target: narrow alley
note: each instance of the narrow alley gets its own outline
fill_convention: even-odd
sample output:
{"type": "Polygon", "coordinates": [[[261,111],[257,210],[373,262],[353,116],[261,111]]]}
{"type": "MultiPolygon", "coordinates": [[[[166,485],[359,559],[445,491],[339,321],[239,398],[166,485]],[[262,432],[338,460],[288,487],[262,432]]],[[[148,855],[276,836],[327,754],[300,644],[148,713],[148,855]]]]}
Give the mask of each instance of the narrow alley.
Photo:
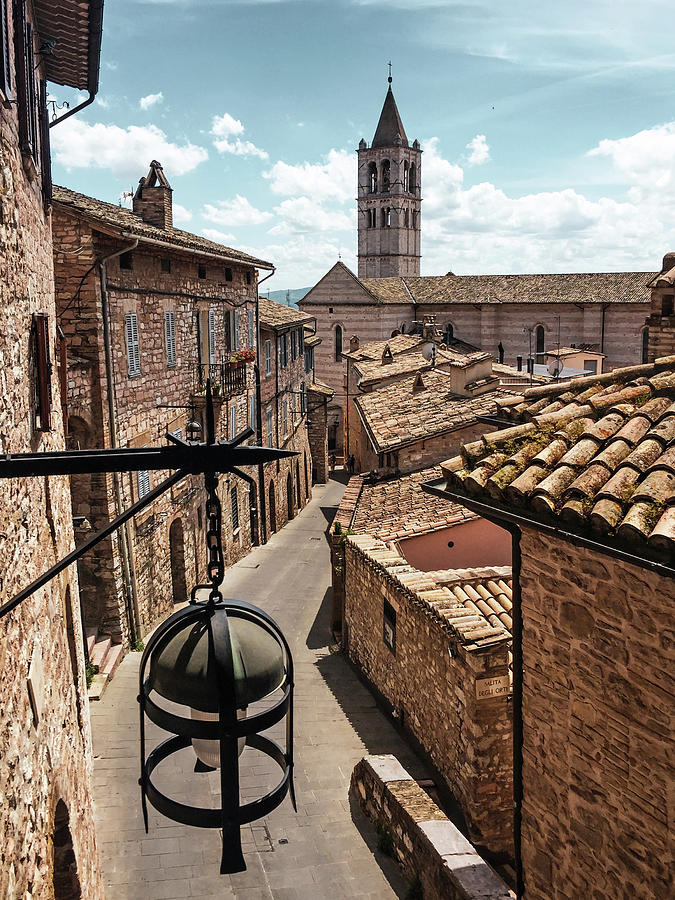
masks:
{"type": "MultiPolygon", "coordinates": [[[[247,872],[219,876],[219,833],[177,825],[150,809],[150,831],[144,834],[138,785],[138,669],[141,653],[129,653],[101,701],[91,706],[94,747],[94,790],[98,839],[103,859],[107,900],[172,900],[176,898],[274,898],[278,900],[336,898],[385,898],[405,895],[406,885],[391,860],[375,849],[377,837],[358,809],[351,810],[348,794],[350,776],[355,763],[366,753],[394,753],[415,777],[428,777],[421,763],[403,741],[339,652],[329,646],[330,560],[325,533],[344,488],[336,480],[315,487],[312,501],[295,519],[225,574],[223,596],[249,600],[276,617],[292,648],[296,668],[295,745],[297,816],[288,799],[265,819],[241,829],[247,872]]],[[[217,774],[193,775],[194,755],[182,750],[183,755],[165,777],[162,785],[175,796],[211,805],[219,787],[217,774]],[[197,780],[203,796],[197,797],[186,785],[197,780]]],[[[261,795],[273,770],[247,759],[248,749],[241,758],[241,795],[246,799],[261,795]]],[[[153,746],[162,733],[152,725],[148,742],[153,746]]]]}

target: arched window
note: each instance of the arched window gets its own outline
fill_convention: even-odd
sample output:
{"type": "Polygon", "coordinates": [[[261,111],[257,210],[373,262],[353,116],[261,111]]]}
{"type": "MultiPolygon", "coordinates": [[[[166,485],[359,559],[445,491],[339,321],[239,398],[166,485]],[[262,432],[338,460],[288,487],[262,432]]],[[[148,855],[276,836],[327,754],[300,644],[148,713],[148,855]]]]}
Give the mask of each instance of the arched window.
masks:
{"type": "Polygon", "coordinates": [[[648,355],[649,333],[649,328],[645,327],[642,332],[642,349],[641,360],[643,364],[648,363],[648,355]]]}
{"type": "Polygon", "coordinates": [[[545,353],[545,331],[544,326],[540,325],[535,328],[535,351],[537,364],[543,364],[545,361],[544,351],[545,353]]]}
{"type": "Polygon", "coordinates": [[[337,362],[341,361],[342,356],[343,340],[343,330],[340,325],[336,325],[335,330],[335,361],[337,362]]]}
{"type": "Polygon", "coordinates": [[[416,190],[417,186],[416,181],[416,164],[412,163],[410,166],[409,175],[409,190],[412,194],[416,194],[416,190]]]}
{"type": "Polygon", "coordinates": [[[389,192],[390,188],[390,160],[383,160],[381,167],[381,190],[384,192],[389,192]]]}
{"type": "Polygon", "coordinates": [[[377,167],[375,163],[371,162],[368,169],[369,191],[371,193],[377,192],[377,167]]]}
{"type": "Polygon", "coordinates": [[[405,227],[409,227],[409,210],[405,208],[404,215],[404,225],[405,227]]]}
{"type": "Polygon", "coordinates": [[[454,329],[452,323],[446,323],[444,330],[444,341],[447,345],[453,340],[454,334],[454,329]]]}
{"type": "Polygon", "coordinates": [[[413,229],[417,227],[417,212],[413,210],[412,215],[412,227],[413,229]]]}
{"type": "Polygon", "coordinates": [[[403,174],[403,189],[406,193],[409,189],[409,171],[408,160],[404,161],[403,174]]]}

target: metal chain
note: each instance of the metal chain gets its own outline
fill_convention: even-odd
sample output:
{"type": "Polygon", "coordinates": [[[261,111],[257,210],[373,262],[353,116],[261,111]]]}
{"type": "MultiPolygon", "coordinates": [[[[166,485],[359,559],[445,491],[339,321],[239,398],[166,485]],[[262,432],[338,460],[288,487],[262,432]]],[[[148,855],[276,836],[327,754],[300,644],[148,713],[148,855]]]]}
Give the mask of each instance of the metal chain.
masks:
{"type": "Polygon", "coordinates": [[[224,577],[224,565],[221,532],[222,534],[222,515],[221,504],[217,494],[218,476],[214,473],[205,473],[205,484],[207,495],[205,507],[206,517],[206,538],[208,558],[207,563],[208,577],[212,586],[209,600],[223,599],[220,590],[220,585],[224,577]]]}

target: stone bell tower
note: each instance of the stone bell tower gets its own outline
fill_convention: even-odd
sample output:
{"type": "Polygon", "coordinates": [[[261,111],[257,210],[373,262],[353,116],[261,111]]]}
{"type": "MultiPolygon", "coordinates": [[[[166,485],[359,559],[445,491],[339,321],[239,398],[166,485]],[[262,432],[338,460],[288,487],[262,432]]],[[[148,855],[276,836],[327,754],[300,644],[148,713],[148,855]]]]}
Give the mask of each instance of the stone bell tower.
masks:
{"type": "Polygon", "coordinates": [[[358,278],[398,276],[418,276],[420,272],[421,199],[421,150],[418,140],[409,145],[391,87],[391,73],[388,78],[389,86],[371,147],[362,138],[358,151],[358,278]]]}

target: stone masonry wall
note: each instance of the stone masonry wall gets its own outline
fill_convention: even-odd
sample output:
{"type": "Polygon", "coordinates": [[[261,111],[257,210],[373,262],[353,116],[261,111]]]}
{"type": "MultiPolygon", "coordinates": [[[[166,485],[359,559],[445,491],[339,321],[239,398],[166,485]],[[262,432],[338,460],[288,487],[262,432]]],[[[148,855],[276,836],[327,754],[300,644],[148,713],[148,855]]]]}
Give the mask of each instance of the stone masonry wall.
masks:
{"type": "Polygon", "coordinates": [[[429,796],[413,779],[392,755],[364,757],[356,766],[351,777],[350,796],[359,804],[381,833],[391,839],[392,854],[412,884],[419,883],[424,897],[451,900],[506,900],[514,896],[461,833],[447,818],[429,796]]]}
{"type": "Polygon", "coordinates": [[[672,802],[668,799],[673,767],[669,760],[673,731],[672,661],[674,580],[525,528],[521,537],[524,671],[523,720],[524,736],[522,853],[527,900],[575,900],[581,896],[612,900],[661,900],[672,891],[672,802]]]}
{"type": "MultiPolygon", "coordinates": [[[[103,897],[90,791],[91,745],[77,579],[72,566],[0,621],[0,896],[4,898],[53,898],[55,809],[61,799],[66,810],[82,896],[96,900],[103,897]],[[29,686],[29,670],[38,716],[34,716],[29,686]]],[[[4,454],[63,450],[65,445],[59,392],[53,274],[49,217],[43,206],[39,171],[18,150],[17,106],[0,103],[0,452],[4,454]],[[54,370],[50,382],[52,400],[50,432],[35,429],[35,355],[31,340],[32,314],[41,312],[49,317],[49,348],[54,370]]],[[[0,573],[0,604],[7,601],[74,547],[69,489],[66,477],[3,479],[0,483],[0,553],[3,563],[0,573]]],[[[11,4],[7,4],[10,36],[12,32],[11,4]]]]}
{"type": "Polygon", "coordinates": [[[439,590],[424,573],[411,571],[404,559],[370,536],[353,536],[346,539],[344,568],[346,644],[349,657],[394,709],[400,720],[424,749],[463,809],[472,841],[496,853],[512,853],[512,772],[511,709],[506,696],[476,700],[476,679],[508,674],[507,640],[502,639],[486,647],[462,644],[447,620],[433,612],[433,605],[419,596],[421,591],[439,590]],[[390,649],[383,639],[384,600],[388,601],[396,612],[395,650],[390,649]]]}

